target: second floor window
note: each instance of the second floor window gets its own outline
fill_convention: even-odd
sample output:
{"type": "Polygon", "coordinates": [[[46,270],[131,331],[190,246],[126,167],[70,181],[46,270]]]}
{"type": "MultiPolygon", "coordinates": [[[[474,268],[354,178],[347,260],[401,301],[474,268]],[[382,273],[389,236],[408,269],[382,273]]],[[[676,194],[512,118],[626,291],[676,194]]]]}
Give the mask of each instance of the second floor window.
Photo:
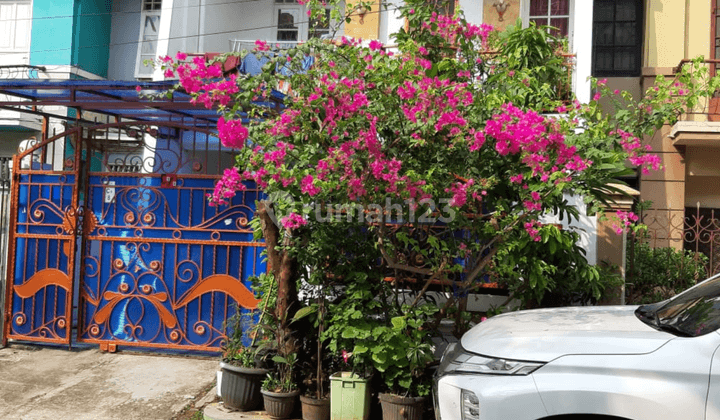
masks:
{"type": "Polygon", "coordinates": [[[300,21],[301,11],[299,7],[282,7],[277,9],[277,32],[276,41],[299,41],[300,21]]]}
{"type": "MultiPolygon", "coordinates": [[[[30,1],[10,1],[0,0],[0,52],[29,52],[31,21],[31,5],[30,1]]],[[[20,55],[12,55],[9,64],[17,64],[27,58],[20,55]]]]}
{"type": "Polygon", "coordinates": [[[593,75],[601,77],[628,77],[639,76],[641,71],[642,29],[642,0],[596,0],[594,4],[593,31],[593,75]]]}
{"type": "Polygon", "coordinates": [[[308,38],[321,38],[330,36],[330,9],[325,9],[325,17],[324,21],[317,19],[311,19],[309,23],[308,38]]]}
{"type": "Polygon", "coordinates": [[[140,34],[135,76],[138,78],[151,78],[154,71],[153,67],[144,64],[146,60],[154,60],[156,55],[159,33],[161,10],[162,7],[161,0],[143,0],[141,17],[140,34]]]}
{"type": "Polygon", "coordinates": [[[529,21],[534,23],[538,26],[550,26],[556,28],[552,30],[553,35],[560,37],[568,37],[570,26],[570,0],[530,0],[529,21]]]}
{"type": "Polygon", "coordinates": [[[307,16],[307,9],[295,0],[275,0],[275,14],[274,18],[277,26],[276,41],[287,41],[291,42],[304,41],[311,38],[321,38],[330,34],[330,10],[326,8],[326,19],[322,22],[318,19],[312,19],[307,16]]]}

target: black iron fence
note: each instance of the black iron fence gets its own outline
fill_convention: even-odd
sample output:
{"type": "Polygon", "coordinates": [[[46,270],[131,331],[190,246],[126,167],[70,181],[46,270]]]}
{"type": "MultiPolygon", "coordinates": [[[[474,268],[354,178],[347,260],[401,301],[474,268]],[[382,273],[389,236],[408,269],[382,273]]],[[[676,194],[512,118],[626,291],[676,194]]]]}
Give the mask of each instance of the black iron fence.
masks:
{"type": "Polygon", "coordinates": [[[647,241],[652,248],[668,247],[690,251],[699,259],[701,254],[706,257],[705,267],[707,275],[712,275],[720,273],[720,209],[687,207],[683,209],[667,209],[646,211],[642,216],[642,221],[647,227],[647,241]]]}

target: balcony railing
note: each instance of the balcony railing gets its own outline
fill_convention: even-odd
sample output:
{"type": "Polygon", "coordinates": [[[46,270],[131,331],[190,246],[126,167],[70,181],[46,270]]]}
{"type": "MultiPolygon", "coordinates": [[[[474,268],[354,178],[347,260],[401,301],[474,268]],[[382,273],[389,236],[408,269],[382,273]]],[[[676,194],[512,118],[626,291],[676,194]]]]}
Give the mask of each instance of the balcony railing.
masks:
{"type": "MultiPolygon", "coordinates": [[[[234,40],[229,40],[231,52],[251,51],[256,48],[256,40],[232,39],[234,40]]],[[[302,43],[302,41],[266,41],[268,45],[273,49],[277,49],[282,50],[293,48],[302,43]]]]}
{"type": "MultiPolygon", "coordinates": [[[[564,53],[560,55],[562,58],[562,66],[567,74],[561,75],[556,82],[557,83],[555,89],[556,98],[568,103],[569,103],[572,96],[572,84],[573,74],[576,64],[576,55],[574,54],[564,53]]],[[[490,51],[480,51],[480,54],[486,57],[487,60],[492,61],[493,57],[500,55],[499,51],[492,50],[490,51]]]]}
{"type": "Polygon", "coordinates": [[[0,79],[38,79],[39,77],[38,72],[46,72],[47,68],[42,66],[22,65],[4,65],[0,67],[0,79]]]}
{"type": "MultiPolygon", "coordinates": [[[[687,109],[685,120],[697,120],[695,116],[707,116],[708,121],[716,122],[720,122],[720,91],[716,91],[712,98],[705,102],[700,104],[693,109],[687,109]]],[[[720,59],[705,59],[703,63],[709,65],[710,76],[718,75],[718,70],[720,70],[720,59]]],[[[672,70],[675,75],[681,72],[683,66],[694,63],[694,60],[684,59],[672,70]]]]}

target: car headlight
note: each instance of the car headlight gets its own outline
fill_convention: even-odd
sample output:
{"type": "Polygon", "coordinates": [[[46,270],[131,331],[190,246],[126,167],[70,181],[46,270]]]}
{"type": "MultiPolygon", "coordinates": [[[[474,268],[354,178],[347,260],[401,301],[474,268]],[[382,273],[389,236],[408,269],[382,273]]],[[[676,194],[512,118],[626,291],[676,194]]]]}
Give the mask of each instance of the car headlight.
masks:
{"type": "Polygon", "coordinates": [[[461,408],[462,420],[478,420],[480,413],[479,400],[477,396],[474,392],[466,390],[462,390],[461,395],[461,408]]]}
{"type": "Polygon", "coordinates": [[[512,360],[496,358],[490,358],[466,352],[464,348],[458,343],[453,343],[446,349],[437,372],[438,376],[440,376],[451,373],[472,373],[506,375],[528,375],[544,365],[544,363],[512,360]]]}

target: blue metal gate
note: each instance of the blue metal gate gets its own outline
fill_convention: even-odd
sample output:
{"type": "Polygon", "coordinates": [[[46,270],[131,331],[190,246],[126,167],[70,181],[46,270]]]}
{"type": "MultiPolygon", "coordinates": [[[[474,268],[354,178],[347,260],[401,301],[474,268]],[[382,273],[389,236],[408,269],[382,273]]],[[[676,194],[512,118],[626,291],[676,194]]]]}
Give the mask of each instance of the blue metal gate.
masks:
{"type": "Polygon", "coordinates": [[[250,223],[260,192],[252,186],[236,196],[228,207],[210,207],[206,197],[213,189],[222,169],[232,164],[232,151],[224,149],[210,132],[169,122],[150,125],[126,122],[92,126],[55,136],[28,149],[14,159],[23,169],[16,171],[10,271],[6,306],[11,316],[6,326],[6,338],[70,344],[73,319],[78,341],[100,344],[103,349],[113,351],[117,345],[202,350],[217,350],[226,335],[225,321],[234,314],[236,305],[248,311],[258,305],[249,287],[248,278],[267,270],[260,257],[264,244],[254,241],[250,223]]]}

